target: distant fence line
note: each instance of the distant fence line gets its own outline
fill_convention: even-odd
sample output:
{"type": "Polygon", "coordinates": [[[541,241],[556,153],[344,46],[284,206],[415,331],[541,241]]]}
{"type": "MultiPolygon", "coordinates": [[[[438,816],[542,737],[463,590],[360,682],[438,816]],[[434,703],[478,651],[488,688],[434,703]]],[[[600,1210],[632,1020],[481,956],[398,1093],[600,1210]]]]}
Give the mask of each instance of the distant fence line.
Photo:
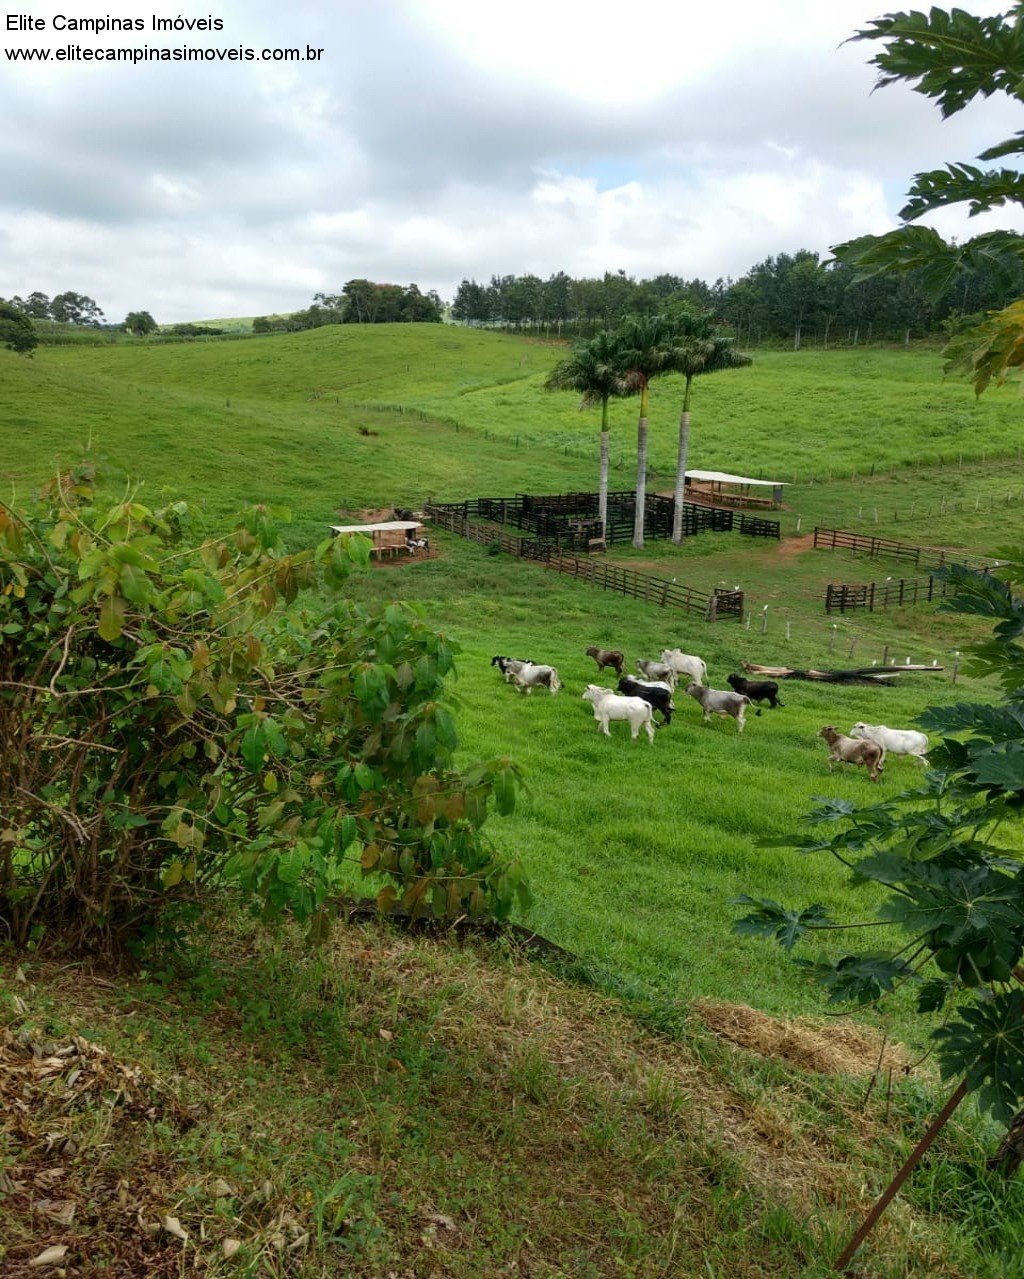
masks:
{"type": "Polygon", "coordinates": [[[955,589],[952,584],[931,575],[924,578],[889,580],[882,583],[871,582],[866,584],[827,584],[825,596],[825,609],[827,613],[842,613],[863,609],[870,612],[881,611],[891,608],[929,602],[943,597],[955,589]]]}
{"type": "Polygon", "coordinates": [[[950,564],[960,564],[984,569],[991,566],[991,561],[986,561],[983,557],[937,548],[926,547],[887,538],[861,534],[850,531],[816,527],[814,531],[814,548],[831,550],[844,549],[866,554],[872,558],[885,558],[914,563],[917,567],[942,568],[950,564]]]}
{"type": "Polygon", "coordinates": [[[730,616],[742,622],[744,595],[742,591],[724,591],[719,588],[710,593],[663,578],[618,566],[600,558],[563,555],[557,543],[548,539],[517,536],[499,532],[491,526],[471,520],[462,510],[469,503],[441,504],[427,502],[424,507],[425,516],[439,526],[468,539],[486,545],[498,544],[503,551],[521,558],[533,559],[558,572],[572,575],[594,586],[662,606],[699,614],[709,621],[730,616]]]}

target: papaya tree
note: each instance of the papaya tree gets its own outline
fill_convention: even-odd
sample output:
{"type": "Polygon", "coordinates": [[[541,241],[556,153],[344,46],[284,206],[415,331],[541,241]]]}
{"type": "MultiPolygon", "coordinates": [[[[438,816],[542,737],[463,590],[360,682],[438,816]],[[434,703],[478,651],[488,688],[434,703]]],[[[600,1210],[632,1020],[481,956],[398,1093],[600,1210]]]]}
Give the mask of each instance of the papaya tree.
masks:
{"type": "Polygon", "coordinates": [[[1024,602],[1011,588],[1024,581],[1024,552],[1002,551],[1012,561],[991,576],[956,566],[943,571],[955,591],[941,609],[992,619],[993,638],[972,648],[967,673],[998,678],[1005,694],[997,704],[964,703],[927,709],[917,722],[942,738],[929,752],[931,767],[923,783],[886,802],[864,807],[839,799],[820,800],[806,820],[803,834],[771,842],[795,846],[804,854],[833,856],[849,873],[854,884],[877,884],[887,892],[872,921],[838,922],[820,904],[791,909],[773,901],[746,897],[737,900],[752,909],[735,926],[736,932],[775,939],[788,951],[809,938],[855,927],[859,939],[871,922],[899,929],[904,939],[896,946],[797,961],[835,1003],[875,1004],[896,989],[908,986],[916,993],[917,1012],[937,1022],[930,1034],[943,1077],[959,1080],[959,1096],[974,1095],[980,1108],[1010,1127],[994,1165],[1013,1170],[1024,1156],[1024,1122],[1018,1112],[1024,1099],[1024,863],[1020,850],[1024,797],[1024,602]]]}
{"type": "MultiPolygon", "coordinates": [[[[963,274],[982,270],[1012,283],[1024,258],[1024,235],[1008,230],[996,230],[961,239],[947,239],[920,220],[936,211],[965,205],[971,217],[996,208],[1024,208],[1024,176],[1018,167],[982,168],[971,162],[957,162],[916,175],[899,215],[903,225],[888,234],[863,236],[833,247],[835,259],[856,269],[858,280],[893,271],[911,271],[931,302],[938,301],[963,274]]],[[[936,102],[944,119],[957,114],[978,98],[1005,95],[1020,108],[1024,103],[1024,4],[1016,3],[1005,13],[978,17],[959,8],[891,13],[870,22],[850,39],[879,42],[882,47],[870,61],[878,68],[877,88],[901,82],[936,102]]],[[[1024,310],[1018,301],[991,315],[982,326],[960,335],[946,347],[947,370],[967,373],[979,394],[991,383],[1019,373],[1024,364],[1024,310]]],[[[976,159],[987,162],[1009,158],[1017,164],[1024,153],[1024,130],[983,150],[976,159]]]]}

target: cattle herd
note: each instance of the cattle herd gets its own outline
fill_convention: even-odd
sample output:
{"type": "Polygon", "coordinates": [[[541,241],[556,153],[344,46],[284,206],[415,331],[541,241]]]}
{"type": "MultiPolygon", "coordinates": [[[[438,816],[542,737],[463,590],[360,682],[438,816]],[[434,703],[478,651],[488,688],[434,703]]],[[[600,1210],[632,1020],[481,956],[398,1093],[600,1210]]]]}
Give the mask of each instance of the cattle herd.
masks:
{"type": "MultiPolygon", "coordinates": [[[[599,684],[588,684],[581,698],[591,703],[599,731],[610,737],[611,721],[627,722],[634,740],[643,729],[653,745],[656,712],[661,716],[660,725],[668,726],[676,709],[672,696],[681,675],[686,677],[685,693],[699,704],[705,724],[715,715],[734,718],[739,733],[743,733],[747,708],[757,703],[756,716],[762,715],[761,702],[773,709],[784,707],[776,680],[752,681],[735,672],[726,677],[731,690],[716,690],[709,687],[706,663],[699,657],[682,653],[679,649],[663,650],[658,660],[636,659],[637,675],[625,674],[625,655],[619,650],[588,647],[584,653],[595,661],[598,673],[608,668],[618,675],[617,691],[599,684]]],[[[829,770],[836,763],[863,765],[872,781],[878,781],[887,754],[912,756],[927,765],[928,738],[922,732],[857,722],[846,736],[832,725],[823,726],[817,735],[827,742],[829,770]]],[[[493,656],[490,662],[517,691],[529,695],[536,688],[545,688],[554,696],[562,686],[555,666],[507,656],[493,656]]]]}

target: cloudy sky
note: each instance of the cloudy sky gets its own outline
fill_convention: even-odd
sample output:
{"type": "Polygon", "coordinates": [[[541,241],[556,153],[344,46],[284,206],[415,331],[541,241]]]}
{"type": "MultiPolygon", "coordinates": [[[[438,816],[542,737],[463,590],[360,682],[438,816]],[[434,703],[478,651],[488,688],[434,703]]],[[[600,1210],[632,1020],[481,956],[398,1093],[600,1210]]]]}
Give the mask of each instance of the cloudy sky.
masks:
{"type": "MultiPolygon", "coordinates": [[[[146,308],[161,322],[294,310],[353,277],[421,285],[450,298],[463,277],[552,272],[736,277],[770,254],[807,247],[822,252],[845,237],[891,228],[912,173],[975,154],[1022,126],[1011,103],[980,103],[944,124],[934,106],[900,85],[872,94],[871,44],[842,44],[860,25],[899,6],[860,0],[733,0],[728,5],[654,0],[214,0],[204,3],[3,0],[0,65],[0,296],[71,289],[93,296],[111,319],[146,308]],[[57,49],[193,48],[256,51],[255,61],[57,61],[57,49]],[[68,19],[143,18],[144,31],[69,31],[68,19]],[[220,19],[222,29],[153,33],[154,18],[220,19]],[[264,49],[323,50],[314,62],[263,60],[264,49]],[[12,52],[49,49],[49,61],[14,60],[12,52]],[[19,17],[45,20],[45,29],[18,30],[19,17]]],[[[967,222],[950,214],[934,224],[947,233],[967,230],[967,222]]],[[[960,7],[981,15],[1007,6],[960,0],[960,7]]]]}

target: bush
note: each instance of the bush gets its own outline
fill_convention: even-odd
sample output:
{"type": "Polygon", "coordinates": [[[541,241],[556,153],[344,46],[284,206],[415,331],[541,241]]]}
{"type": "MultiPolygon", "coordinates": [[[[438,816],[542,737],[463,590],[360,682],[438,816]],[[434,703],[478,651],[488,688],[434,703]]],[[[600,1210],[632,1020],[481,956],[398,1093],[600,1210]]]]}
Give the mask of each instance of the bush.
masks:
{"type": "Polygon", "coordinates": [[[343,858],[356,859],[366,873],[387,878],[377,900],[384,909],[400,901],[411,911],[507,915],[516,894],[527,897],[519,866],[496,856],[481,831],[492,796],[501,813],[513,807],[517,770],[506,758],[455,772],[456,725],[444,698],[444,677],[453,670],[454,645],[400,603],[372,609],[340,597],[336,589],[355,565],[366,565],[371,544],[357,535],[284,555],[275,527],[280,514],[261,507],[243,513],[230,536],[194,543],[191,509],[182,501],[154,511],[132,500],[110,505],[97,500],[88,470],[63,477],[28,510],[0,509],[0,915],[20,947],[54,930],[74,946],[120,950],[157,919],[167,904],[234,882],[256,896],[266,914],[290,910],[318,937],[326,931],[343,858]],[[315,587],[327,602],[311,612],[298,608],[297,597],[315,587]]]}

